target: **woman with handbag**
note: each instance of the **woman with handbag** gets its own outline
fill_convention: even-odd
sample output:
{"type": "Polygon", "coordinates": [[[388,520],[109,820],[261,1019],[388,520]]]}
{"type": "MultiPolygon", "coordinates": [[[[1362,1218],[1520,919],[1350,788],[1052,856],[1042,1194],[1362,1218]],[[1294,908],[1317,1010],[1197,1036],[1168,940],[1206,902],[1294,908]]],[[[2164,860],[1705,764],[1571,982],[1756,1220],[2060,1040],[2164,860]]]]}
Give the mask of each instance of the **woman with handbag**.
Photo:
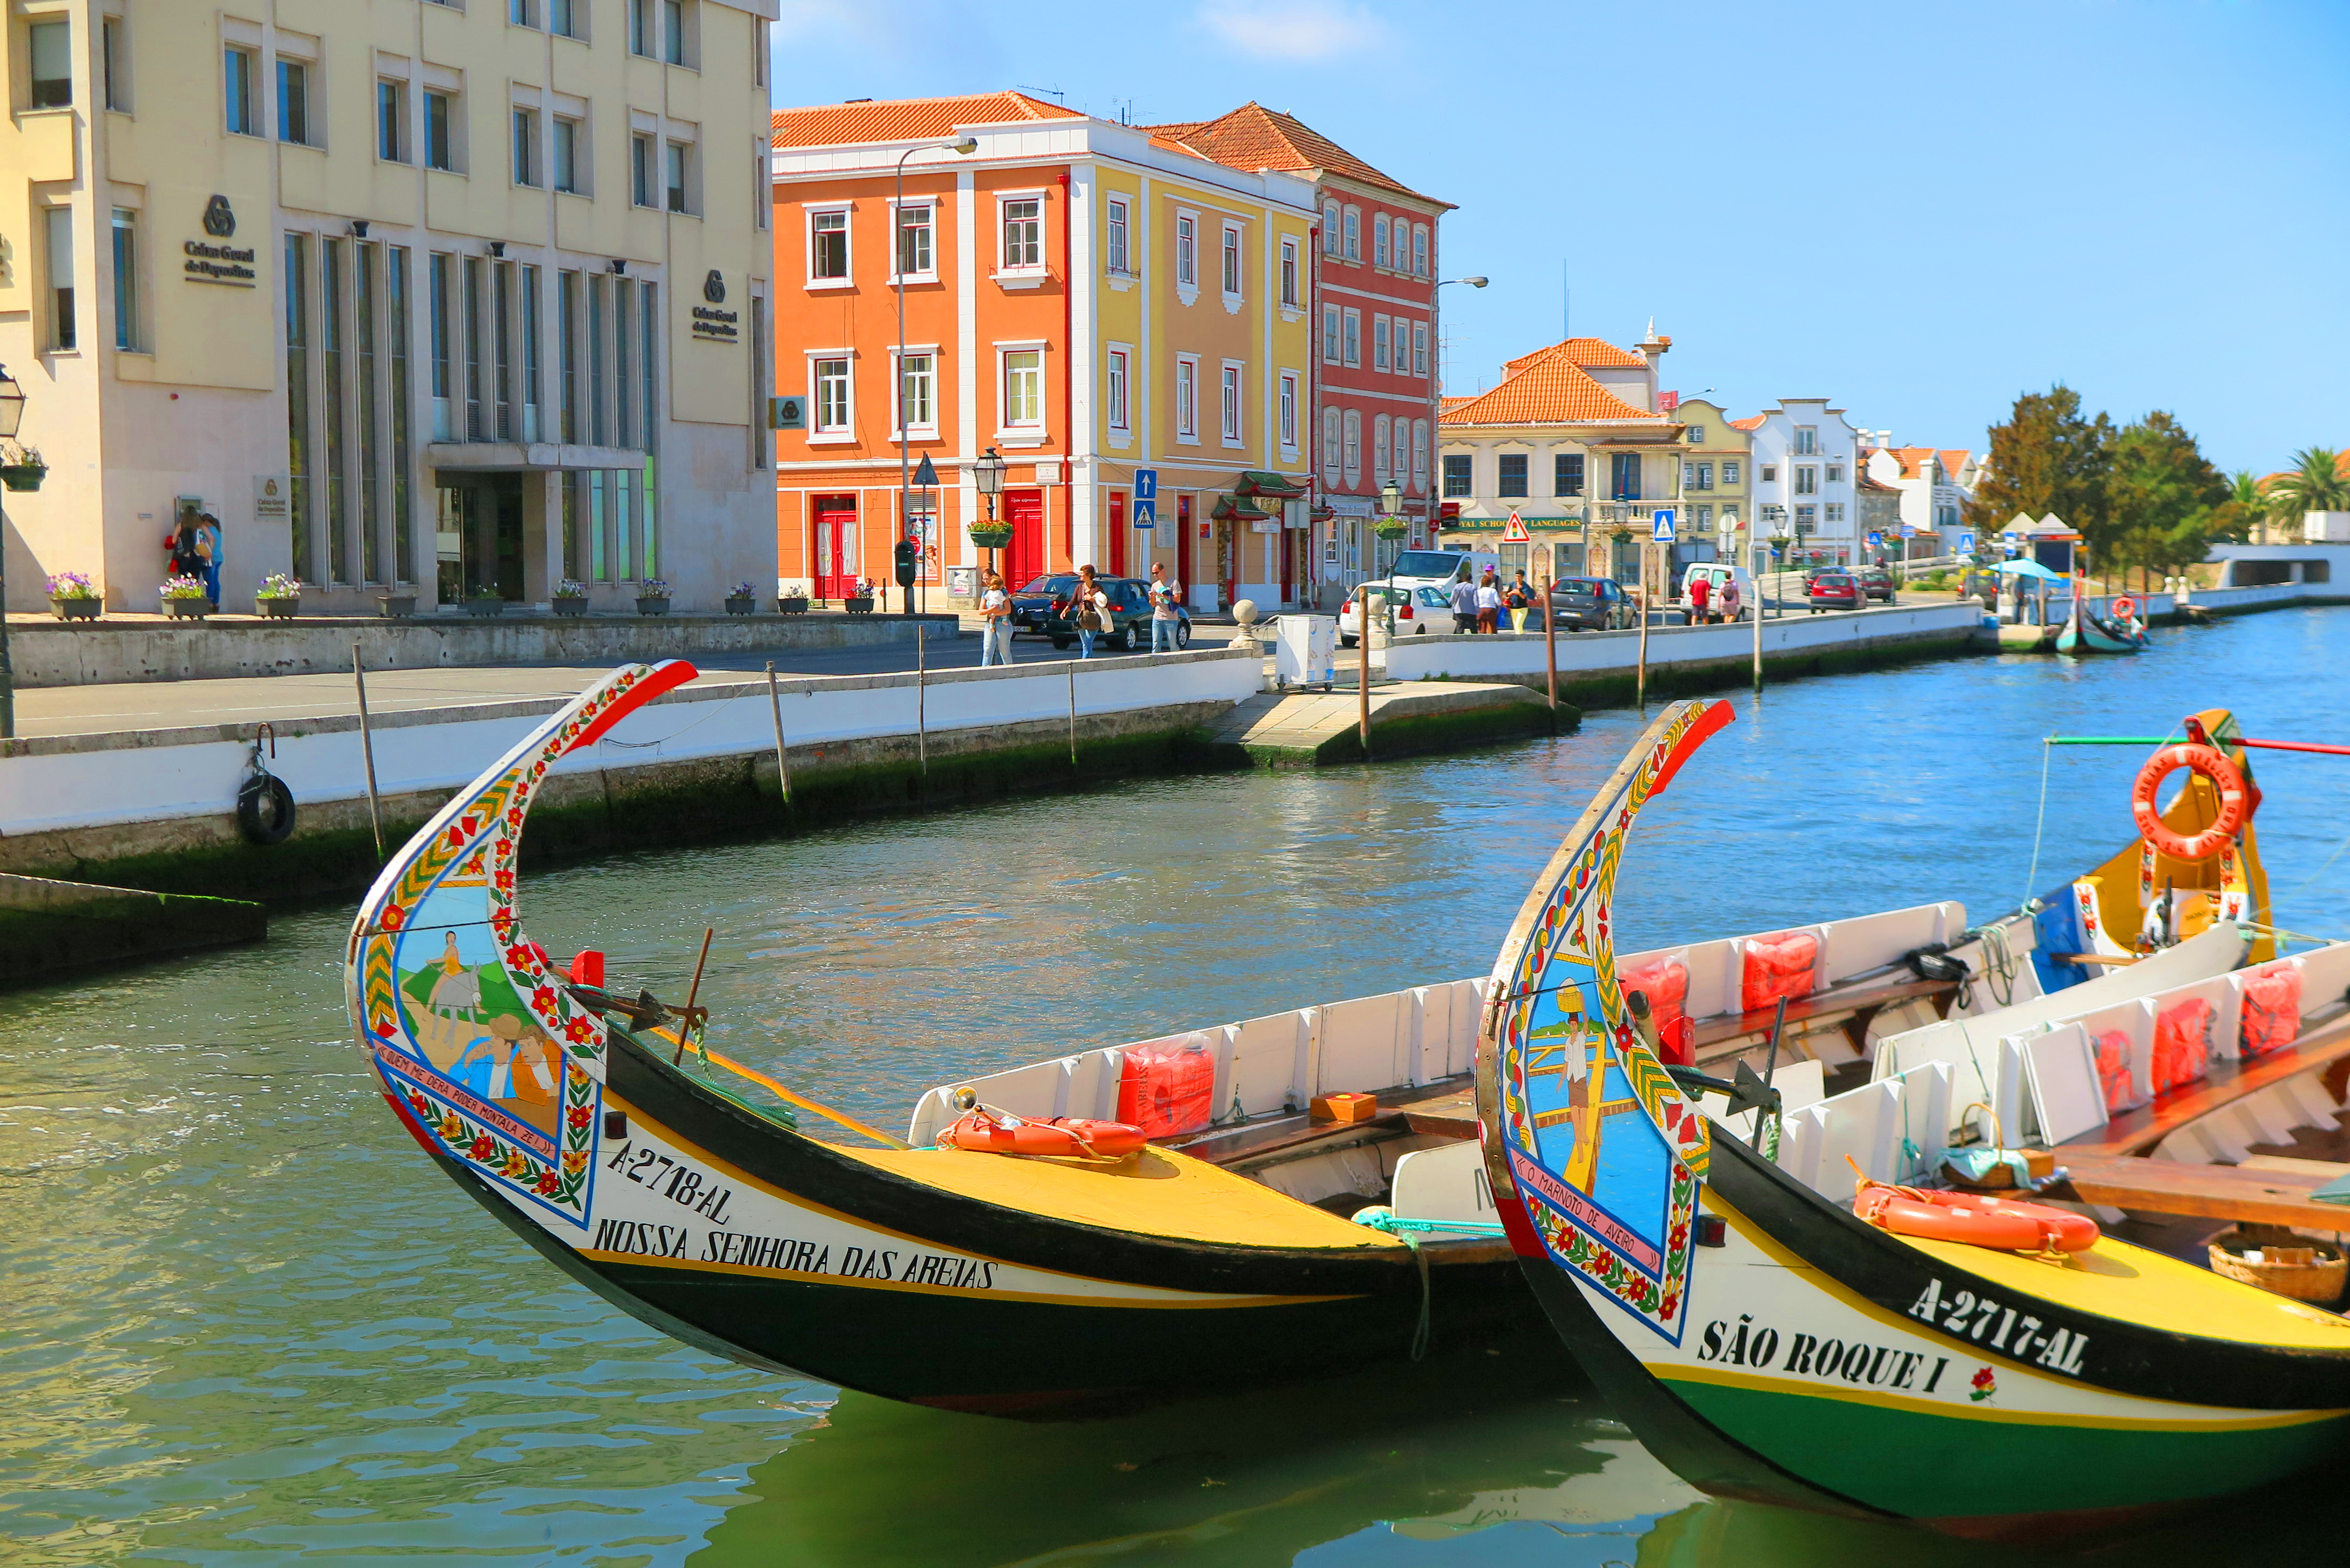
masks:
{"type": "Polygon", "coordinates": [[[1080,643],[1080,659],[1093,658],[1095,639],[1108,630],[1108,597],[1098,585],[1094,566],[1087,565],[1078,567],[1079,580],[1074,588],[1070,612],[1080,643]]]}

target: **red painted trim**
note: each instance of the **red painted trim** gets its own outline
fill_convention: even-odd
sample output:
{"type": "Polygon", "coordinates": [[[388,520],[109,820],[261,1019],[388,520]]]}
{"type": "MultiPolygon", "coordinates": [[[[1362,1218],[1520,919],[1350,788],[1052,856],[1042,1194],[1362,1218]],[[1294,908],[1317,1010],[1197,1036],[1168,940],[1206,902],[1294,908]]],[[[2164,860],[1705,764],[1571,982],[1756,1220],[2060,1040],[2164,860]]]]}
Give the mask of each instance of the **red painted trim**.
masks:
{"type": "Polygon", "coordinates": [[[621,719],[662,694],[696,678],[699,670],[684,659],[671,659],[653,666],[650,673],[613,703],[565,748],[566,754],[596,743],[621,719]]]}
{"type": "Polygon", "coordinates": [[[1734,711],[1725,700],[1706,703],[1704,711],[1694,725],[1682,735],[1668,757],[1648,792],[1651,799],[1662,794],[1680,767],[1706,740],[1734,721],[1734,711]]]}

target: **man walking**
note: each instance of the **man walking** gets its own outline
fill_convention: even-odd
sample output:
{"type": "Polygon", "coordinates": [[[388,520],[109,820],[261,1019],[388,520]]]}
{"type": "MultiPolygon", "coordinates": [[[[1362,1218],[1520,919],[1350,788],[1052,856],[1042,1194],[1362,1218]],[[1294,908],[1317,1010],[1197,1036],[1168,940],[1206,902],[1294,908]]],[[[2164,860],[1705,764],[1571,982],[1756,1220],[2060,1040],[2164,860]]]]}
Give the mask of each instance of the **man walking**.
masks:
{"type": "Polygon", "coordinates": [[[1151,652],[1155,653],[1179,651],[1180,586],[1169,579],[1163,564],[1154,561],[1151,566],[1148,593],[1151,609],[1151,652]]]}
{"type": "Polygon", "coordinates": [[[1475,632],[1477,625],[1476,586],[1465,576],[1455,580],[1449,593],[1453,613],[1455,631],[1459,633],[1475,632]]]}
{"type": "Polygon", "coordinates": [[[983,621],[983,635],[980,665],[983,668],[991,664],[1008,665],[1012,662],[1010,645],[1012,628],[1009,617],[1009,600],[1000,574],[991,570],[985,576],[985,587],[980,606],[983,621]]]}
{"type": "Polygon", "coordinates": [[[1709,602],[1711,585],[1709,577],[1701,573],[1690,578],[1688,587],[1689,612],[1688,620],[1690,625],[1709,624],[1709,602]]]}

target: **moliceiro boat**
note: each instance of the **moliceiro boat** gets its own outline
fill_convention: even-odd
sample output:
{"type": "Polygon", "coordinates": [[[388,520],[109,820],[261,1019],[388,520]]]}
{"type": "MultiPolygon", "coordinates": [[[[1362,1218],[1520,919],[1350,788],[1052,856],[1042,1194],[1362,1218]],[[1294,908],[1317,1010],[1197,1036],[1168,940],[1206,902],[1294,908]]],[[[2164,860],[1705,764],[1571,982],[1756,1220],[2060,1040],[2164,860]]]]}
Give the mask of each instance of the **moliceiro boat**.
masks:
{"type": "Polygon", "coordinates": [[[1529,1282],[1560,1337],[1651,1452],[1705,1491],[1836,1513],[1920,1521],[1960,1534],[2045,1536],[2260,1486],[2334,1459],[2350,1435],[2350,1321],[2097,1230],[2131,1213],[2241,1214],[2338,1231],[2350,1216],[2305,1200],[2322,1176],[2251,1175],[2210,1164],[2309,1130],[2337,1138],[2339,1102],[2323,1075],[2350,1054],[2350,946],[2276,958],[2251,825],[2251,745],[2224,711],[2189,720],[2192,755],[2157,754],[2139,781],[2141,842],[2036,904],[2029,963],[2004,950],[1985,954],[1991,1003],[1876,1038],[1866,1083],[1797,1106],[1773,1060],[1740,1042],[1731,1079],[1691,1069],[1612,943],[1611,903],[1625,843],[1640,812],[1731,716],[1726,703],[1697,701],[1668,709],[1599,792],[1529,894],[1492,973],[1475,1081],[1489,1179],[1529,1282]],[[2034,1203],[1950,1189],[2031,1165],[2031,1144],[2069,1170],[2034,1203]],[[2153,786],[2183,761],[2194,774],[2168,806],[2155,811],[2153,786]]]}

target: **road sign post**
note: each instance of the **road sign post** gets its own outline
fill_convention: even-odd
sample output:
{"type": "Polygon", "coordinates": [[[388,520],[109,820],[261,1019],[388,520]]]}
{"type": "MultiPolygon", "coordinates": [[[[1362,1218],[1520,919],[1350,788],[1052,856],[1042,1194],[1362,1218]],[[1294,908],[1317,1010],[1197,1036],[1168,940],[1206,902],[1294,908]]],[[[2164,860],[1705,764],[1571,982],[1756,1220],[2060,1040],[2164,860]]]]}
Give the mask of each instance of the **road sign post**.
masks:
{"type": "Polygon", "coordinates": [[[1158,475],[1154,468],[1139,468],[1134,472],[1132,486],[1134,506],[1132,526],[1139,530],[1155,530],[1155,504],[1158,475]]]}

